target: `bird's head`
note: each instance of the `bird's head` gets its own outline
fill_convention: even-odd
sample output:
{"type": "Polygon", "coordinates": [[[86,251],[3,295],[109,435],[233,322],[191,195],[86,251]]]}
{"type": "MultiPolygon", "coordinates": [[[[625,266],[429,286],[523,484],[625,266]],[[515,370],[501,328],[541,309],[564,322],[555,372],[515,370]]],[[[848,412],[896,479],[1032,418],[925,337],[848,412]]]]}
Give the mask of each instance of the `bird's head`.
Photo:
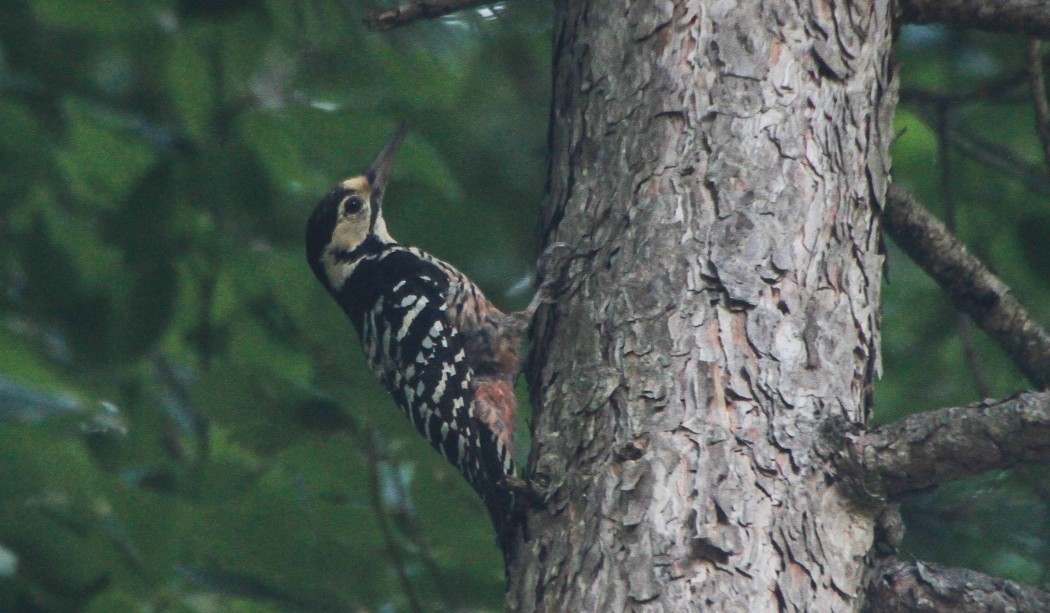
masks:
{"type": "Polygon", "coordinates": [[[335,269],[369,251],[394,242],[388,233],[381,209],[382,198],[389,179],[394,159],[406,132],[406,127],[403,123],[378,153],[365,174],[345,180],[329,192],[315,208],[308,221],[306,232],[306,253],[308,262],[317,277],[327,288],[332,289],[337,283],[335,269]]]}

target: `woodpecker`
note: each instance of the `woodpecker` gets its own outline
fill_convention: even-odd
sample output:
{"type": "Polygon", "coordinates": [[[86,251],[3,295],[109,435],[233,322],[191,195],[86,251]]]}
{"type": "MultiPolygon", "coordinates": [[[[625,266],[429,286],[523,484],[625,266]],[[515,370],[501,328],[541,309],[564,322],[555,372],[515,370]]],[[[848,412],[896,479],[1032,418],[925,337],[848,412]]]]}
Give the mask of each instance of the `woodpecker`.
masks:
{"type": "Polygon", "coordinates": [[[520,370],[520,341],[538,301],[522,312],[504,313],[492,304],[472,281],[451,265],[416,248],[398,243],[389,234],[382,212],[383,197],[395,156],[407,130],[403,124],[379,151],[365,174],[342,181],[319,202],[309,219],[306,231],[306,256],[311,269],[352,322],[372,370],[424,439],[463,475],[481,497],[493,521],[502,550],[508,555],[515,515],[515,495],[508,482],[515,479],[515,464],[512,458],[516,400],[513,387],[520,370]]]}

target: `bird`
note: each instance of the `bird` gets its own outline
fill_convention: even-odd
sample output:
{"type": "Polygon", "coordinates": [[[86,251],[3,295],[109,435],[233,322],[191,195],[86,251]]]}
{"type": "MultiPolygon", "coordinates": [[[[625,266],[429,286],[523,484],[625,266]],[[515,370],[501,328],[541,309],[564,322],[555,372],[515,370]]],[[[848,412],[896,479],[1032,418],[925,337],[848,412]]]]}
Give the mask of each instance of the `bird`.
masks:
{"type": "Polygon", "coordinates": [[[381,148],[364,174],[341,181],[319,201],[306,223],[306,259],[316,277],[351,321],[371,369],[405,414],[429,444],[464,476],[481,498],[493,522],[500,548],[509,556],[516,522],[515,489],[508,484],[518,482],[513,454],[516,404],[514,389],[520,370],[521,340],[540,301],[537,297],[524,311],[505,313],[495,306],[469,278],[453,266],[417,248],[397,242],[389,233],[383,214],[384,197],[396,155],[408,130],[403,123],[381,148]]]}

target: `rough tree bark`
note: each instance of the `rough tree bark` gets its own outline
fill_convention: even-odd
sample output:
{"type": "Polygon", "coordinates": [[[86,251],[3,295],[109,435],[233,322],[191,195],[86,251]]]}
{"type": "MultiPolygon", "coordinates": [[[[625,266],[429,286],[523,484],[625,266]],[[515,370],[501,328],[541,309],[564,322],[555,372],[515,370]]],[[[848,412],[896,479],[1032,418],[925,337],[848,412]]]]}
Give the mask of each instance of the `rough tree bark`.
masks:
{"type": "MultiPolygon", "coordinates": [[[[520,610],[707,610],[1038,611],[1050,609],[1050,592],[977,573],[892,556],[903,529],[895,503],[901,496],[948,480],[1050,458],[1050,392],[1024,393],[1005,399],[921,413],[872,429],[865,424],[871,381],[878,369],[879,220],[898,244],[1001,346],[1036,387],[1045,391],[1050,380],[1050,334],[1013,298],[1011,290],[903,188],[888,191],[887,133],[897,91],[887,60],[887,2],[816,1],[800,8],[782,0],[633,3],[558,5],[550,191],[542,214],[544,241],[576,245],[546,286],[573,279],[555,306],[540,315],[530,377],[537,406],[531,484],[543,503],[530,514],[521,555],[510,560],[508,606],[520,610]]],[[[903,18],[1050,37],[1044,0],[899,0],[903,18]]],[[[421,0],[372,15],[372,28],[396,27],[489,0],[421,0]]],[[[1031,168],[950,131],[942,135],[964,154],[1003,171],[1039,193],[1046,191],[1031,168]]],[[[1050,134],[1039,41],[1028,40],[1028,73],[1039,135],[1050,134]]]]}
{"type": "Polygon", "coordinates": [[[522,611],[847,611],[860,609],[880,505],[852,503],[817,450],[821,424],[832,417],[863,423],[879,361],[880,208],[886,192],[895,83],[890,60],[890,1],[684,0],[556,1],[550,185],[541,220],[543,242],[570,244],[577,257],[564,259],[571,282],[536,322],[530,382],[536,408],[531,467],[538,482],[549,483],[547,501],[530,511],[519,557],[509,571],[508,608],[522,611]]]}
{"type": "MultiPolygon", "coordinates": [[[[572,245],[559,265],[547,250],[547,284],[565,290],[538,320],[529,376],[537,409],[530,461],[532,492],[542,500],[529,514],[518,555],[510,559],[508,605],[511,610],[942,611],[1038,611],[1050,609],[1050,592],[971,572],[892,556],[903,529],[894,503],[902,496],[949,480],[1050,458],[1050,391],[915,414],[876,429],[865,426],[872,379],[878,374],[880,220],[894,240],[1001,346],[1040,391],[1050,382],[1050,334],[1021,307],[1008,287],[902,187],[887,190],[889,128],[897,93],[888,58],[890,1],[684,0],[608,3],[559,1],[557,5],[549,197],[541,214],[543,242],[572,245]]],[[[1050,37],[1047,4],[1042,0],[900,0],[903,18],[1050,37]]],[[[378,30],[484,3],[490,0],[420,0],[374,13],[367,21],[378,30]]],[[[963,153],[999,169],[1040,193],[1046,187],[1023,170],[950,131],[944,136],[963,153]]],[[[1040,135],[1050,133],[1039,42],[1028,40],[1029,77],[1040,135]]]]}

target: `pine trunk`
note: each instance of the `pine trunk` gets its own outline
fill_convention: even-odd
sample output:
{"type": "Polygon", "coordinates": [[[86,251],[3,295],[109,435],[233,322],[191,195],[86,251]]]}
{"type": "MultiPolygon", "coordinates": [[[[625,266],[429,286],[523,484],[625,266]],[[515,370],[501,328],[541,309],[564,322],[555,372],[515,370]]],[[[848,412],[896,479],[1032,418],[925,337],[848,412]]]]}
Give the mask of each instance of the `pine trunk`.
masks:
{"type": "Polygon", "coordinates": [[[557,301],[540,313],[529,376],[536,409],[531,467],[538,481],[549,481],[550,499],[529,511],[527,534],[510,571],[508,607],[520,611],[857,611],[878,510],[852,507],[815,448],[822,422],[835,416],[864,421],[879,360],[880,206],[887,186],[895,84],[890,62],[891,4],[887,1],[813,0],[556,1],[550,190],[540,221],[544,243],[565,242],[575,255],[556,257],[551,274],[569,271],[557,301]]]}

